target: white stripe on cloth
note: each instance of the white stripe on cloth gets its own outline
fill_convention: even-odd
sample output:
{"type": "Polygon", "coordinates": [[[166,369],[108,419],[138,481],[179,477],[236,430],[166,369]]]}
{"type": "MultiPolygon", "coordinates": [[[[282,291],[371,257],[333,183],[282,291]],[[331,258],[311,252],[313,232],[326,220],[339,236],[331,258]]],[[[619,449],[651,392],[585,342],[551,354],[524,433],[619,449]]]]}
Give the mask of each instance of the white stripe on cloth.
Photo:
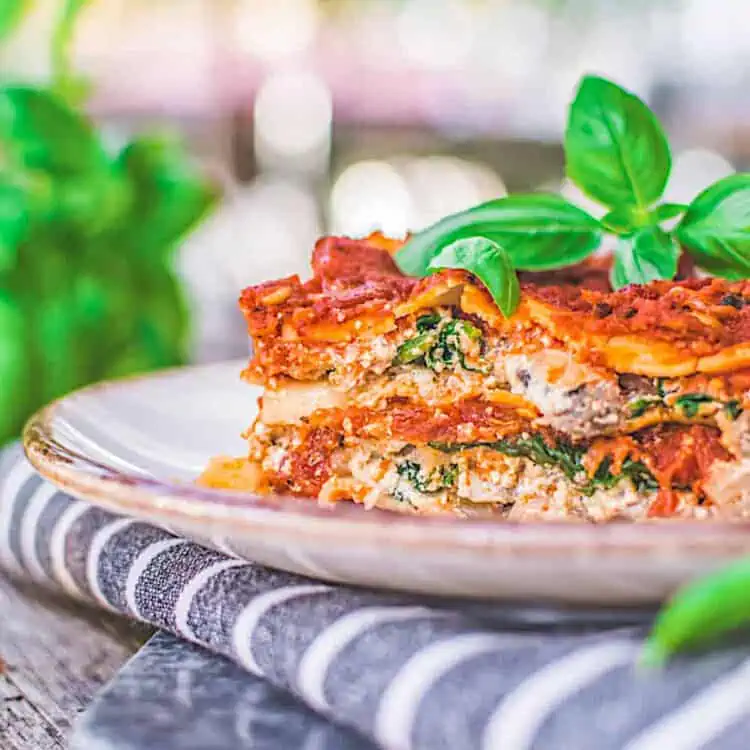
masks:
{"type": "Polygon", "coordinates": [[[502,650],[509,641],[498,634],[482,633],[467,633],[431,644],[420,650],[405,663],[383,693],[376,712],[374,724],[374,734],[378,743],[390,750],[409,750],[414,721],[421,701],[430,688],[445,674],[463,662],[482,653],[502,650]]]}
{"type": "Polygon", "coordinates": [[[481,747],[485,750],[526,750],[532,746],[535,736],[548,716],[568,697],[615,668],[633,662],[638,647],[632,642],[619,641],[598,644],[583,648],[543,667],[531,675],[504,698],[489,720],[484,733],[481,747]]]}
{"type": "Polygon", "coordinates": [[[10,541],[11,537],[11,526],[14,508],[21,490],[25,484],[32,476],[34,470],[26,460],[19,460],[13,467],[5,479],[0,500],[0,560],[5,568],[16,573],[23,573],[23,568],[20,561],[13,555],[10,541]]]}
{"type": "Polygon", "coordinates": [[[189,540],[170,537],[152,543],[142,550],[136,557],[129,568],[125,584],[125,599],[127,608],[137,617],[142,617],[137,602],[137,586],[143,574],[156,557],[166,551],[176,546],[190,544],[189,540]]]}
{"type": "Polygon", "coordinates": [[[77,598],[85,598],[85,594],[75,580],[66,564],[66,549],[67,535],[75,523],[90,507],[86,502],[74,500],[69,505],[57,520],[50,537],[50,561],[52,574],[66,593],[77,598]]]}
{"type": "Polygon", "coordinates": [[[366,631],[380,624],[420,618],[432,618],[451,614],[438,610],[431,610],[424,607],[368,607],[349,613],[333,623],[318,635],[305,652],[300,662],[297,674],[297,686],[300,694],[310,706],[320,711],[324,711],[330,708],[324,696],[324,685],[329,667],[340,652],[351,642],[366,631]]]}
{"type": "Polygon", "coordinates": [[[189,623],[189,616],[190,608],[196,595],[206,584],[211,578],[226,570],[238,567],[248,566],[248,562],[232,559],[230,560],[221,560],[213,563],[200,571],[189,580],[181,592],[175,605],[174,615],[176,628],[183,637],[189,640],[195,640],[196,636],[189,623]]]}
{"type": "Polygon", "coordinates": [[[118,518],[104,525],[97,531],[92,539],[89,549],[86,562],[86,578],[93,598],[99,603],[110,610],[115,611],[115,607],[106,599],[99,584],[98,575],[100,558],[104,547],[113,536],[135,523],[135,519],[123,518],[118,518]]]}
{"type": "Polygon", "coordinates": [[[55,486],[44,481],[36,489],[29,501],[21,523],[20,534],[20,554],[27,570],[32,577],[38,580],[50,580],[40,561],[36,549],[36,533],[41,515],[51,499],[58,491],[55,486]]]}
{"type": "Polygon", "coordinates": [[[740,668],[717,680],[678,708],[631,740],[624,750],[697,750],[704,747],[739,719],[750,716],[750,661],[746,661],[740,668]]]}
{"type": "Polygon", "coordinates": [[[253,633],[261,618],[274,607],[292,599],[302,596],[328,592],[332,590],[331,586],[319,584],[302,584],[272,590],[256,596],[241,612],[235,623],[233,631],[233,648],[240,661],[246,669],[257,676],[263,676],[262,671],[252,652],[252,639],[253,633]]]}

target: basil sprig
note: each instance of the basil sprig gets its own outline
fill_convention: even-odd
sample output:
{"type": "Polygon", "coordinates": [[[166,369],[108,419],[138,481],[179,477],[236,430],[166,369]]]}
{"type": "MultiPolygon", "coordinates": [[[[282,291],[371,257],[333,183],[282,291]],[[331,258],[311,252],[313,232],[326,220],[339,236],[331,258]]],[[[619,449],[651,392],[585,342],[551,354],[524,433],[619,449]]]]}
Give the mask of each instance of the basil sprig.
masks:
{"type": "Polygon", "coordinates": [[[659,202],[669,178],[672,160],[667,137],[655,116],[639,97],[600,77],[586,75],[581,82],[570,108],[564,143],[567,177],[586,194],[608,210],[599,220],[559,195],[545,194],[516,194],[493,200],[445,218],[413,236],[395,256],[399,268],[408,275],[425,276],[444,266],[434,262],[451,244],[477,237],[493,244],[475,245],[485,249],[481,252],[462,250],[462,268],[473,273],[486,285],[504,315],[511,315],[518,300],[506,293],[509,269],[535,271],[550,270],[580,263],[599,247],[605,233],[618,237],[610,280],[614,288],[675,277],[681,251],[691,254],[699,267],[713,274],[731,279],[750,277],[750,174],[737,174],[714,183],[687,205],[659,202]],[[663,225],[680,217],[672,229],[663,225]]]}

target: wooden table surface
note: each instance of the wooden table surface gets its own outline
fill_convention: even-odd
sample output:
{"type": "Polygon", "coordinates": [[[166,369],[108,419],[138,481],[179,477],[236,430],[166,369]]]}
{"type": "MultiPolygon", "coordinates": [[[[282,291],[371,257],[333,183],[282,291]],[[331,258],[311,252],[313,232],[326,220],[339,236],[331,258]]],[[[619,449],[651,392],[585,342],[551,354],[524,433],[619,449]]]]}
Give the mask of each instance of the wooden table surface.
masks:
{"type": "Polygon", "coordinates": [[[12,582],[0,572],[0,749],[5,750],[56,750],[65,748],[76,715],[84,709],[101,686],[106,683],[150,635],[150,630],[99,610],[56,597],[37,587],[12,582]]]}

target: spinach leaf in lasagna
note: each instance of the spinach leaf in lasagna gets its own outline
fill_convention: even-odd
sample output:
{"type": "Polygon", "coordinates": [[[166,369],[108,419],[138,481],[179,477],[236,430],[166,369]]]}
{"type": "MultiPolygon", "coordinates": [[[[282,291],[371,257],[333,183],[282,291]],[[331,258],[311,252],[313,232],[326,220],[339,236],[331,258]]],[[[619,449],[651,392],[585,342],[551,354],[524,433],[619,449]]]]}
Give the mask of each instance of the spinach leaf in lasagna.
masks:
{"type": "Polygon", "coordinates": [[[611,460],[605,457],[591,477],[586,470],[583,460],[588,448],[560,440],[550,445],[541,434],[534,434],[528,437],[518,437],[489,442],[455,443],[429,442],[431,448],[447,453],[455,453],[472,448],[483,447],[511,456],[527,458],[535,464],[558,469],[575,485],[583,495],[589,496],[599,489],[609,489],[615,486],[623,479],[630,479],[638,491],[647,492],[658,490],[658,483],[646,465],[641,462],[626,458],[619,473],[615,474],[611,469],[611,460]]]}
{"type": "Polygon", "coordinates": [[[412,460],[407,460],[400,463],[396,470],[398,475],[407,480],[419,493],[432,494],[456,485],[458,474],[458,467],[453,464],[442,465],[428,472],[417,462],[412,460]]]}
{"type": "Polygon", "coordinates": [[[689,418],[693,418],[697,416],[702,405],[715,401],[712,397],[706,394],[698,393],[680,395],[675,401],[675,406],[682,411],[685,417],[689,418]]]}

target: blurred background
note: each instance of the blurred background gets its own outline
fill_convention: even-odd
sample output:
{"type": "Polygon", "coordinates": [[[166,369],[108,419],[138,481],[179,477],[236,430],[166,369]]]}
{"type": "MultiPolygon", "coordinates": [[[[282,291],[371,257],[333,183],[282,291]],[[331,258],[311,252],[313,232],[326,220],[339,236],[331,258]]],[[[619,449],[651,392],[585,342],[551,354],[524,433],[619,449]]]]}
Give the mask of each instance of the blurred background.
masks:
{"type": "MultiPolygon", "coordinates": [[[[647,99],[669,132],[676,158],[666,200],[687,201],[709,182],[750,164],[750,50],[747,0],[302,0],[88,0],[81,9],[70,32],[69,66],[87,82],[87,96],[75,104],[92,115],[105,144],[125,143],[142,133],[167,128],[183,137],[189,161],[219,189],[221,197],[181,235],[172,260],[192,318],[187,359],[202,361],[244,355],[248,344],[235,301],[242,287],[268,278],[307,271],[312,242],[323,232],[363,235],[377,228],[394,235],[421,228],[446,214],[510,191],[558,188],[596,212],[562,180],[561,138],[568,103],[583,72],[602,73],[647,99]]],[[[1,47],[2,79],[45,86],[55,65],[53,39],[64,0],[35,0],[1,47]]]]}

